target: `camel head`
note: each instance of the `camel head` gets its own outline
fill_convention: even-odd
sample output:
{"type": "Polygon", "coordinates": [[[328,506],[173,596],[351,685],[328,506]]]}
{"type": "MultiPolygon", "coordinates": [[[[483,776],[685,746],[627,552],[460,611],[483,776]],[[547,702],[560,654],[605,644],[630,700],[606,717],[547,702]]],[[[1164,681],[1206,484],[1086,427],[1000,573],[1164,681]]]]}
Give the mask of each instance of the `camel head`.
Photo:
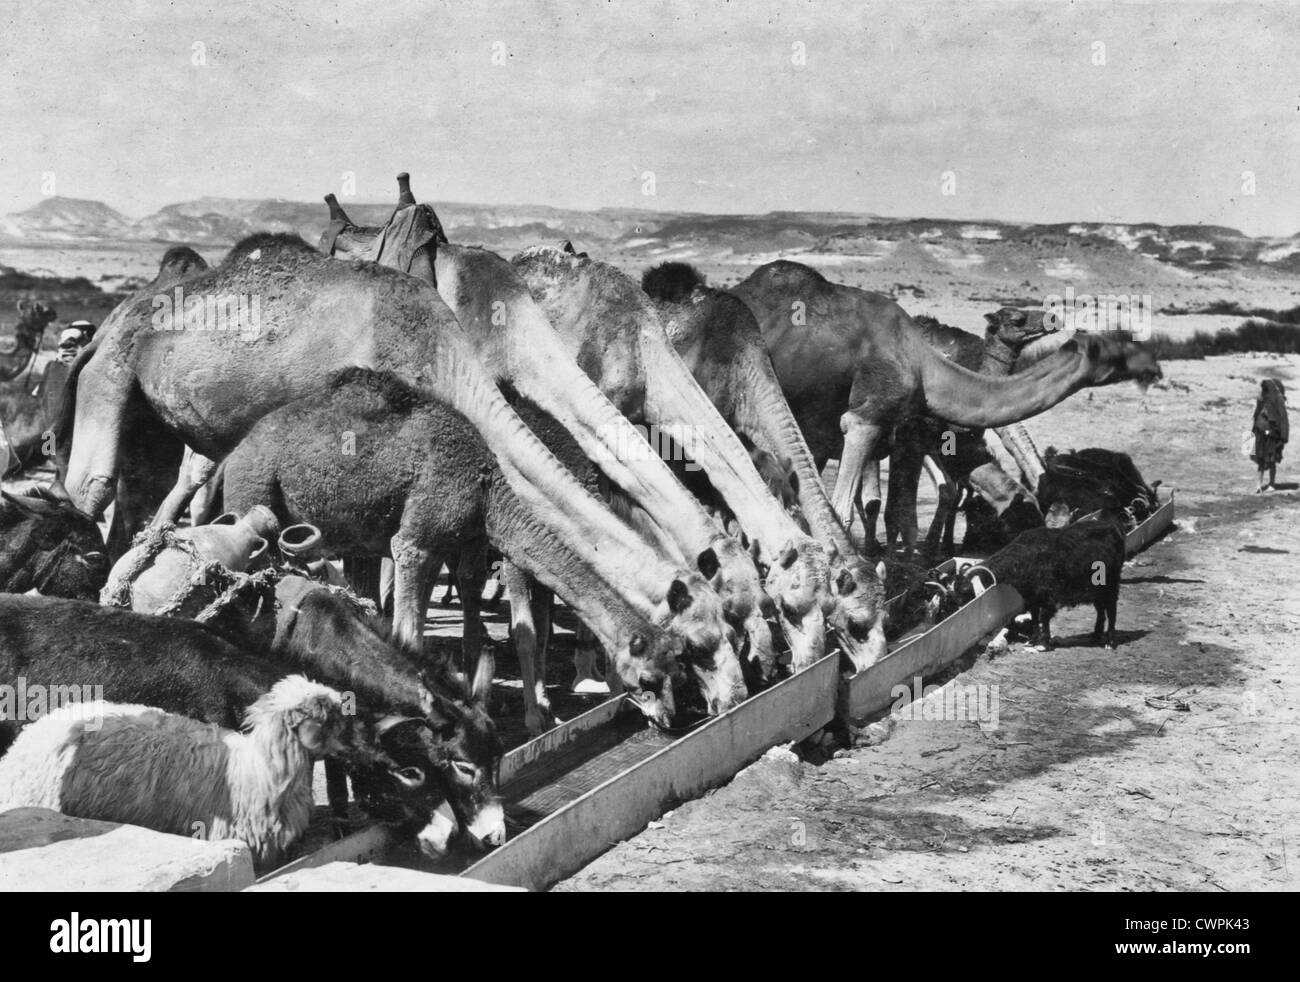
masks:
{"type": "Polygon", "coordinates": [[[887,654],[885,629],[886,611],[883,585],[886,574],[885,564],[881,562],[874,568],[859,555],[842,556],[833,544],[828,551],[829,585],[825,620],[858,671],[878,661],[887,654]]]}
{"type": "Polygon", "coordinates": [[[682,303],[689,299],[694,291],[707,285],[704,276],[692,265],[682,262],[668,261],[647,269],[642,273],[641,284],[642,290],[656,301],[668,303],[682,303]]]}
{"type": "Polygon", "coordinates": [[[1060,329],[1056,318],[1045,317],[1046,311],[1039,309],[1028,310],[1010,307],[1002,307],[998,311],[984,315],[987,323],[985,341],[996,339],[1017,354],[1024,346],[1037,339],[1060,329]]]}
{"type": "Polygon", "coordinates": [[[614,657],[615,670],[626,694],[652,723],[661,728],[669,728],[677,713],[677,693],[685,678],[680,659],[685,646],[681,639],[659,629],[647,631],[643,628],[630,636],[628,642],[617,650],[614,657]]]}
{"type": "Polygon", "coordinates": [[[1126,333],[1089,334],[1078,331],[1068,344],[1076,344],[1089,366],[1090,384],[1095,386],[1112,384],[1133,379],[1143,389],[1162,377],[1162,370],[1152,350],[1144,344],[1134,341],[1126,333]]]}
{"type": "Polygon", "coordinates": [[[670,726],[676,713],[674,683],[681,679],[681,658],[685,648],[683,639],[661,628],[643,626],[630,635],[626,644],[618,647],[613,655],[615,670],[628,696],[651,722],[663,728],[670,726]]]}
{"type": "Polygon", "coordinates": [[[777,553],[767,575],[766,589],[776,602],[779,622],[790,648],[793,669],[797,671],[819,660],[825,653],[826,608],[833,602],[826,595],[828,578],[826,558],[820,547],[809,538],[798,542],[788,541],[777,553]]]}
{"type": "Polygon", "coordinates": [[[158,273],[151,285],[155,288],[171,284],[195,273],[207,270],[210,266],[195,250],[187,246],[172,246],[165,252],[161,261],[158,273]]]}
{"type": "Polygon", "coordinates": [[[38,338],[48,324],[57,319],[57,312],[51,307],[42,302],[29,299],[20,299],[16,305],[19,316],[19,320],[14,333],[22,339],[27,340],[38,338]]]}
{"type": "MultiPolygon", "coordinates": [[[[722,601],[701,573],[682,570],[672,582],[656,619],[674,634],[682,639],[681,664],[697,685],[708,713],[714,716],[742,702],[748,693],[737,651],[738,639],[736,632],[724,617],[722,601]]],[[[706,569],[711,569],[716,560],[706,555],[701,560],[706,569]]],[[[683,694],[688,700],[693,693],[686,689],[683,694]]]]}
{"type": "Polygon", "coordinates": [[[718,554],[734,555],[737,548],[746,549],[747,542],[742,533],[715,536],[710,546],[697,558],[697,568],[719,598],[730,633],[732,644],[738,653],[747,680],[758,686],[775,681],[778,669],[777,651],[770,622],[776,618],[776,605],[763,589],[757,563],[757,543],[748,544],[748,552],[751,562],[735,562],[737,577],[729,579],[723,576],[718,554]]]}

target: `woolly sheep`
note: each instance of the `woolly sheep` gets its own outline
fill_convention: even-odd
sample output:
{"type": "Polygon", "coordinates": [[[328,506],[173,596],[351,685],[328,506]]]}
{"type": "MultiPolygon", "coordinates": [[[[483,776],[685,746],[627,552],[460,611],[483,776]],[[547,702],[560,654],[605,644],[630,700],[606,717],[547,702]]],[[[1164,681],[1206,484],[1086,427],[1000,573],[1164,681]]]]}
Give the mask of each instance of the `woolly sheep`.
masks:
{"type": "Polygon", "coordinates": [[[0,811],[25,806],[44,807],[77,817],[134,824],[164,832],[213,839],[238,839],[250,846],[257,868],[275,864],[308,826],[312,807],[313,758],[346,750],[340,738],[344,728],[341,693],[299,675],[282,679],[247,710],[242,734],[150,707],[96,701],[65,706],[26,727],[0,762],[0,811]]]}

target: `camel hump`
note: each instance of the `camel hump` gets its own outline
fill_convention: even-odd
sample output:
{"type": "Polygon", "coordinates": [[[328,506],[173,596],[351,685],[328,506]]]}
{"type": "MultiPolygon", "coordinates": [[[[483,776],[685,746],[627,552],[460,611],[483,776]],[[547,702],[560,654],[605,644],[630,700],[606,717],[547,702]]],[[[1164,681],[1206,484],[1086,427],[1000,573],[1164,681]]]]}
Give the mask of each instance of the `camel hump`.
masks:
{"type": "Polygon", "coordinates": [[[188,246],[171,246],[163,255],[154,283],[156,285],[176,281],[197,272],[201,272],[209,269],[209,265],[198,252],[188,246]]]}
{"type": "Polygon", "coordinates": [[[756,269],[749,279],[766,279],[797,287],[801,283],[827,284],[828,282],[821,273],[809,266],[795,261],[782,259],[774,261],[756,269]]]}
{"type": "Polygon", "coordinates": [[[222,265],[229,265],[257,253],[259,258],[269,258],[273,255],[299,255],[303,254],[318,255],[317,251],[308,243],[295,233],[259,232],[248,236],[238,242],[222,260],[222,265]]]}
{"type": "Polygon", "coordinates": [[[642,275],[641,286],[644,292],[657,301],[679,303],[687,299],[696,288],[707,286],[705,278],[692,264],[669,261],[647,269],[642,275]]]}

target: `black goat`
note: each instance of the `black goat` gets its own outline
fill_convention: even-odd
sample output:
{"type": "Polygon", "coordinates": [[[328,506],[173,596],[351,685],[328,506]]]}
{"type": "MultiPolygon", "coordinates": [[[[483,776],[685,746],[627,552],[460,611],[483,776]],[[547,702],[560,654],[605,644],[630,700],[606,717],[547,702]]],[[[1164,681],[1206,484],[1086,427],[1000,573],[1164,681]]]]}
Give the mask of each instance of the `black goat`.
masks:
{"type": "Polygon", "coordinates": [[[1049,447],[1045,456],[1045,471],[1038,482],[1037,497],[1044,516],[1053,509],[1064,509],[1070,521],[1098,511],[1122,516],[1127,529],[1146,519],[1159,506],[1156,490],[1160,482],[1148,486],[1127,454],[1100,448],[1091,448],[1062,454],[1049,447]]]}
{"type": "Polygon", "coordinates": [[[1113,650],[1117,603],[1125,554],[1124,534],[1117,520],[1103,518],[1082,521],[1061,529],[1032,529],[1022,533],[1010,544],[980,564],[966,569],[957,580],[949,603],[959,606],[974,598],[977,577],[987,587],[993,582],[1010,584],[1021,594],[1034,621],[1030,643],[1042,651],[1053,648],[1050,623],[1058,609],[1091,602],[1097,613],[1092,640],[1113,650]]]}
{"type": "Polygon", "coordinates": [[[886,556],[883,561],[886,572],[884,580],[885,594],[888,603],[886,627],[886,638],[891,641],[899,640],[904,636],[926,630],[936,622],[940,613],[942,600],[948,591],[938,574],[923,563],[897,556],[886,556]]]}

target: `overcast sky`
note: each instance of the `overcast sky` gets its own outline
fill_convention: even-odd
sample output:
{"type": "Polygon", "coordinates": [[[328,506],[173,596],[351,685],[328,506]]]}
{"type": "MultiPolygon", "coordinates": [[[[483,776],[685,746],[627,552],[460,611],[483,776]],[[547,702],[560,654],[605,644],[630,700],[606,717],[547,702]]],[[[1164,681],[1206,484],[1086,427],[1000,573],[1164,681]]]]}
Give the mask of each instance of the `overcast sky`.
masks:
{"type": "Polygon", "coordinates": [[[441,200],[707,211],[840,210],[903,216],[1217,223],[1264,235],[1300,232],[1300,9],[1290,4],[916,3],[743,2],[623,0],[418,0],[215,3],[0,0],[0,214],[38,202],[47,171],[60,195],[102,199],[135,218],[173,201],[202,196],[318,198],[352,171],[358,200],[389,200],[397,170],[411,170],[418,196],[441,200]],[[955,194],[943,195],[943,173],[955,174],[955,194]],[[1255,195],[1243,193],[1244,171],[1254,173],[1255,195]]]}

